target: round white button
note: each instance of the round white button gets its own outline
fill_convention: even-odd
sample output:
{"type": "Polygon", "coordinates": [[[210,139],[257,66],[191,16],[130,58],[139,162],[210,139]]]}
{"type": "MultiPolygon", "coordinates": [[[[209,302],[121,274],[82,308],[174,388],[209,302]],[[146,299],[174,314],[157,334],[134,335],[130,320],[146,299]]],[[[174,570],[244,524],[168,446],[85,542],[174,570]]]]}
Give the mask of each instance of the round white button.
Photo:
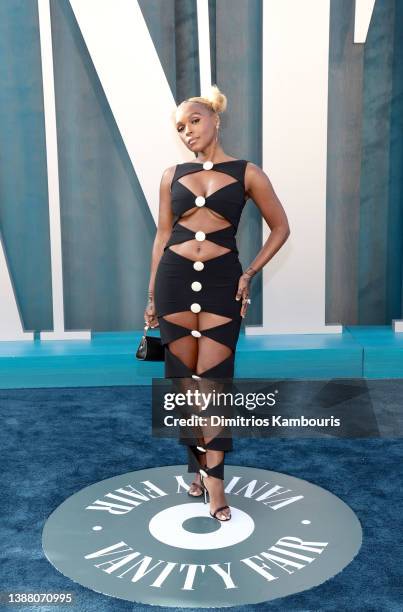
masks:
{"type": "Polygon", "coordinates": [[[193,264],[193,268],[198,271],[201,271],[204,267],[204,263],[201,261],[195,261],[193,264]]]}
{"type": "Polygon", "coordinates": [[[197,231],[195,234],[195,239],[199,241],[201,241],[205,240],[206,235],[205,234],[203,231],[197,231]]]}
{"type": "Polygon", "coordinates": [[[202,196],[197,196],[195,200],[196,206],[200,207],[204,205],[205,203],[205,198],[202,196]]]}
{"type": "Polygon", "coordinates": [[[193,291],[200,291],[202,287],[202,284],[200,282],[196,281],[194,281],[193,283],[192,281],[191,287],[193,291]]]}
{"type": "Polygon", "coordinates": [[[201,333],[197,330],[192,330],[191,333],[192,336],[197,337],[201,337],[201,333]]]}
{"type": "Polygon", "coordinates": [[[208,170],[210,170],[213,166],[213,162],[211,161],[207,161],[203,163],[203,169],[208,170]]]}
{"type": "Polygon", "coordinates": [[[190,307],[191,311],[195,313],[197,313],[201,311],[201,307],[200,304],[196,303],[192,303],[190,307]]]}

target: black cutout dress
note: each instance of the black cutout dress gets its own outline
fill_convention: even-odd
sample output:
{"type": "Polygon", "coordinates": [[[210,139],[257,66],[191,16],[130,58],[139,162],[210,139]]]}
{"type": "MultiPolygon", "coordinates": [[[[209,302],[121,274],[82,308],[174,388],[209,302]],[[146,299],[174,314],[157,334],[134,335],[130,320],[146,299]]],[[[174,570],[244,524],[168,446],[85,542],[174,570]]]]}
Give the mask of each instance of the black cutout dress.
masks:
{"type": "MultiPolygon", "coordinates": [[[[165,378],[191,378],[195,379],[212,378],[233,378],[234,372],[235,352],[242,320],[240,313],[242,300],[235,300],[239,279],[243,272],[236,243],[236,233],[245,203],[245,181],[246,160],[232,160],[214,163],[185,162],[176,166],[171,185],[171,200],[174,219],[171,236],[166,244],[156,272],[154,288],[154,301],[160,329],[161,341],[165,349],[165,378]],[[232,353],[225,359],[198,375],[170,350],[169,343],[190,334],[194,337],[205,336],[230,348],[232,353]],[[216,231],[205,233],[202,228],[195,232],[179,223],[181,216],[191,208],[206,206],[221,215],[230,225],[216,231]],[[235,180],[220,187],[206,197],[193,192],[180,181],[183,176],[204,170],[221,173],[235,180]],[[227,317],[231,320],[207,329],[193,330],[164,319],[164,315],[190,310],[196,313],[202,311],[227,317]],[[202,262],[180,255],[168,247],[193,239],[211,241],[231,250],[202,262]]],[[[178,440],[188,446],[188,472],[198,471],[200,466],[198,458],[200,454],[196,439],[185,438],[178,440]]],[[[232,439],[227,432],[226,437],[217,435],[205,446],[210,449],[227,451],[232,450],[232,439]]],[[[224,461],[209,473],[214,476],[224,479],[224,461]]]]}

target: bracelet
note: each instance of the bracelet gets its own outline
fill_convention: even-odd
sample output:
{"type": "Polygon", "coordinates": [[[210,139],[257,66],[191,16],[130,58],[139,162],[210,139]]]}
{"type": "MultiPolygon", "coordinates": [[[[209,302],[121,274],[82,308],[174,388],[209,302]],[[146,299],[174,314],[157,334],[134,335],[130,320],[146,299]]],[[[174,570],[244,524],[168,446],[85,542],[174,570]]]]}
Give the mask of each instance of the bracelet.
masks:
{"type": "Polygon", "coordinates": [[[253,266],[249,266],[245,272],[243,273],[251,277],[251,278],[258,272],[253,268],[251,267],[253,266]],[[252,271],[252,273],[248,272],[248,270],[252,271]]]}

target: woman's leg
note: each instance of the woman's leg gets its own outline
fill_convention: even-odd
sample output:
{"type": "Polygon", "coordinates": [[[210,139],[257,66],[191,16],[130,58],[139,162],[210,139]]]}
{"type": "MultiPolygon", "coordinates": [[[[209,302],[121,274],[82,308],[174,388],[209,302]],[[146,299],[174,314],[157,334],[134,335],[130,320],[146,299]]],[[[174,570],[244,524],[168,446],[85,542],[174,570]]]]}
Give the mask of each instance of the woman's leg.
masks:
{"type": "MultiPolygon", "coordinates": [[[[169,314],[160,317],[160,324],[163,318],[162,326],[166,335],[170,332],[169,337],[178,333],[185,334],[166,344],[170,354],[181,362],[173,362],[172,358],[168,355],[170,362],[166,370],[166,377],[189,377],[191,372],[196,372],[196,367],[198,355],[198,338],[185,331],[198,330],[198,315],[190,311],[183,311],[169,314]],[[190,371],[188,372],[180,369],[180,363],[184,365],[190,371]],[[164,320],[174,326],[164,326],[164,320]],[[175,326],[180,326],[187,329],[180,330],[179,328],[175,330],[175,326]]],[[[194,481],[196,485],[192,483],[189,489],[189,493],[194,496],[200,496],[201,490],[199,467],[204,467],[206,463],[205,452],[204,454],[197,449],[197,446],[203,447],[204,441],[203,437],[197,437],[197,444],[193,444],[186,442],[188,457],[188,472],[195,472],[194,481]]],[[[183,383],[183,391],[186,392],[187,388],[187,384],[183,383]]]]}
{"type": "MultiPolygon", "coordinates": [[[[231,338],[231,334],[237,336],[237,326],[231,327],[233,320],[229,317],[208,312],[203,312],[196,314],[190,311],[185,311],[165,315],[159,319],[163,326],[162,319],[171,325],[170,336],[181,336],[167,343],[168,352],[175,357],[176,362],[169,361],[170,365],[166,373],[166,377],[190,377],[194,371],[200,379],[199,383],[202,391],[208,380],[203,380],[203,376],[232,377],[234,351],[232,347],[236,342],[236,338],[231,338]],[[191,334],[191,330],[197,330],[201,332],[201,337],[195,337],[191,334]],[[177,329],[171,330],[176,325],[177,329]]],[[[207,426],[194,444],[188,444],[188,471],[196,472],[194,482],[200,483],[199,467],[207,467],[211,472],[209,482],[206,486],[211,496],[211,512],[226,504],[223,486],[224,452],[232,449],[232,440],[228,438],[220,438],[221,427],[213,426],[207,426]],[[204,453],[199,450],[197,446],[208,451],[204,453]]],[[[224,519],[230,516],[230,512],[228,508],[217,513],[218,518],[224,519]]],[[[189,492],[194,495],[200,495],[200,490],[197,486],[191,488],[189,492]]],[[[165,329],[166,335],[169,330],[165,329]]]]}
{"type": "MultiPolygon", "coordinates": [[[[216,340],[203,335],[199,340],[196,369],[197,375],[215,378],[213,376],[229,378],[233,377],[233,360],[234,352],[232,348],[225,343],[217,340],[225,338],[228,332],[228,325],[232,320],[231,318],[203,311],[199,316],[199,328],[201,332],[213,330],[216,340]]],[[[206,450],[206,472],[208,476],[204,478],[204,483],[209,493],[210,499],[210,510],[213,515],[218,508],[223,508],[216,515],[220,520],[228,520],[231,515],[230,508],[222,507],[228,505],[224,492],[224,470],[225,452],[232,449],[232,438],[222,436],[223,428],[219,426],[204,427],[204,439],[206,450]]],[[[227,434],[229,430],[224,428],[227,434]]]]}

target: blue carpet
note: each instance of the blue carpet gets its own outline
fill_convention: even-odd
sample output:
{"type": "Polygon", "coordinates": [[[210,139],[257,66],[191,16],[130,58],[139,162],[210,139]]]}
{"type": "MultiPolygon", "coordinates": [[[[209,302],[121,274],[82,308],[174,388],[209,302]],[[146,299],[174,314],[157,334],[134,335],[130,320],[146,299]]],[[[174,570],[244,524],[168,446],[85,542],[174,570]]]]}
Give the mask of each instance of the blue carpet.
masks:
{"type": "MultiPolygon", "coordinates": [[[[76,604],[72,606],[12,606],[9,610],[82,610],[86,612],[165,609],[111,598],[82,587],[63,576],[45,559],[41,546],[42,529],[50,513],[69,496],[92,483],[119,474],[139,469],[187,462],[186,451],[176,441],[151,438],[151,388],[145,386],[121,387],[22,389],[0,390],[1,439],[3,479],[1,545],[1,590],[44,592],[70,591],[76,593],[76,604]]],[[[398,438],[322,439],[234,439],[234,451],[227,454],[227,464],[255,466],[293,475],[323,487],[341,498],[355,511],[363,527],[363,545],[359,553],[343,571],[321,585],[299,594],[256,605],[225,608],[221,610],[269,610],[302,612],[333,611],[397,612],[403,610],[402,473],[403,440],[398,438]]],[[[401,403],[403,380],[382,380],[374,388],[373,399],[377,408],[377,418],[387,415],[388,403],[401,403]]]]}

